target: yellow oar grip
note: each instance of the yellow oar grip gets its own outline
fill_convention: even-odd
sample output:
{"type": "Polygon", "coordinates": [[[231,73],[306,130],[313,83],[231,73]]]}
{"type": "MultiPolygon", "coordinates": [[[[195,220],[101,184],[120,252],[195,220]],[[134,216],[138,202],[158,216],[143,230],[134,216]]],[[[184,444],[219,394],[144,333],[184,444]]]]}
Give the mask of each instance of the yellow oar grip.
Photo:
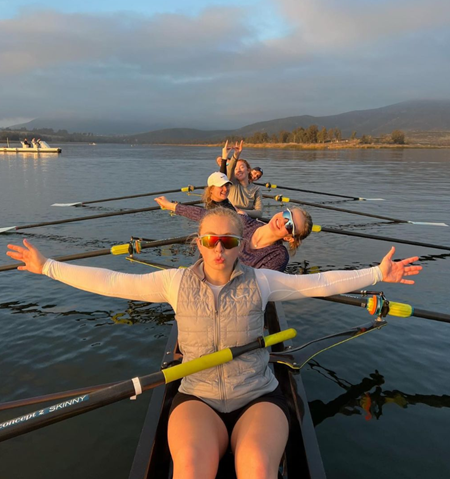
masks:
{"type": "MultiPolygon", "coordinates": [[[[387,314],[391,316],[402,317],[409,317],[413,314],[414,310],[412,306],[407,304],[389,301],[389,309],[387,314]]],[[[371,314],[379,313],[381,309],[383,302],[374,296],[368,299],[366,308],[369,312],[371,314]]]]}
{"type": "Polygon", "coordinates": [[[290,198],[284,197],[281,195],[277,195],[274,199],[277,201],[282,202],[286,202],[284,203],[290,202],[290,198]]]}
{"type": "Polygon", "coordinates": [[[186,187],[181,188],[182,193],[183,192],[187,192],[194,191],[194,186],[190,185],[189,185],[186,187]]]}
{"type": "Polygon", "coordinates": [[[114,255],[129,254],[130,244],[128,243],[126,244],[118,245],[111,247],[110,252],[114,255]]]}
{"type": "Polygon", "coordinates": [[[413,314],[414,310],[414,308],[410,305],[402,303],[398,303],[390,301],[389,304],[389,315],[400,317],[409,317],[413,314]]]}
{"type": "Polygon", "coordinates": [[[313,225],[312,230],[314,232],[320,232],[322,229],[323,228],[319,225],[313,225]]]}
{"type": "Polygon", "coordinates": [[[295,337],[297,333],[295,329],[291,328],[286,330],[264,337],[265,346],[268,347],[273,345],[279,343],[286,341],[295,337]]]}
{"type": "Polygon", "coordinates": [[[233,358],[232,353],[230,349],[226,349],[207,355],[201,357],[180,365],[179,365],[162,370],[166,383],[174,381],[189,375],[224,363],[232,360],[233,358]]]}
{"type": "Polygon", "coordinates": [[[277,185],[271,184],[272,183],[267,183],[266,182],[265,187],[275,189],[273,188],[277,188],[277,185]]]}
{"type": "MultiPolygon", "coordinates": [[[[217,366],[230,361],[233,359],[233,354],[232,349],[228,348],[201,357],[176,366],[161,370],[167,383],[174,381],[203,370],[217,366]]],[[[292,328],[267,336],[264,339],[265,348],[281,342],[294,338],[296,335],[296,330],[292,328]]],[[[252,349],[258,349],[257,345],[252,349]]]]}

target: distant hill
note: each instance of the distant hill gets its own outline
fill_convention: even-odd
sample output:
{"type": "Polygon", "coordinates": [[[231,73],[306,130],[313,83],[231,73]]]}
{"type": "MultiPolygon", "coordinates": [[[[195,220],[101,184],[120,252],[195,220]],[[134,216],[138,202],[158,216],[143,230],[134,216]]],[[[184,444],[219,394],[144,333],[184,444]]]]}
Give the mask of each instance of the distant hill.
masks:
{"type": "Polygon", "coordinates": [[[234,131],[234,135],[250,136],[259,131],[266,132],[270,135],[284,130],[291,131],[300,127],[306,128],[314,123],[320,128],[339,128],[344,137],[349,137],[355,130],[359,136],[363,134],[377,136],[391,133],[394,129],[399,129],[405,132],[412,131],[450,131],[450,100],[437,101],[421,100],[404,102],[376,109],[353,111],[336,115],[319,117],[305,115],[256,123],[234,131]]]}
{"type": "Polygon", "coordinates": [[[116,120],[39,118],[24,124],[9,128],[25,127],[29,130],[47,128],[51,128],[56,132],[60,130],[66,130],[70,133],[79,132],[92,133],[96,135],[119,135],[123,138],[113,140],[136,143],[156,143],[209,142],[220,141],[227,136],[236,136],[249,137],[258,132],[267,132],[270,136],[284,130],[289,132],[300,127],[306,128],[313,124],[327,129],[336,128],[340,129],[344,138],[350,136],[355,130],[358,137],[365,135],[380,136],[384,134],[389,134],[397,128],[406,132],[440,132],[450,131],[450,100],[417,100],[399,103],[375,109],[352,111],[335,115],[318,117],[309,115],[297,116],[254,123],[235,130],[204,130],[188,128],[172,128],[172,125],[153,124],[140,122],[127,122],[116,120]]]}
{"type": "Polygon", "coordinates": [[[341,130],[343,137],[349,137],[355,130],[358,136],[365,135],[380,136],[384,134],[389,134],[396,129],[402,129],[405,133],[423,131],[450,131],[450,100],[421,100],[400,103],[376,109],[353,111],[336,115],[318,117],[306,115],[277,119],[251,124],[235,130],[221,130],[211,131],[175,128],[149,132],[141,135],[132,135],[140,142],[155,143],[159,142],[206,141],[219,141],[225,137],[230,135],[246,137],[252,136],[257,132],[267,132],[270,136],[284,130],[289,132],[300,127],[306,128],[315,123],[320,128],[337,128],[341,130]]]}
{"type": "Polygon", "coordinates": [[[45,117],[35,119],[29,122],[8,127],[12,130],[22,128],[29,130],[38,130],[51,128],[56,132],[60,130],[65,130],[70,133],[91,133],[95,135],[127,135],[146,132],[154,130],[158,130],[171,127],[172,125],[159,122],[144,122],[100,119],[80,118],[72,118],[45,117]]]}
{"type": "Polygon", "coordinates": [[[140,134],[127,136],[126,139],[133,143],[183,143],[181,142],[189,143],[201,141],[220,141],[227,136],[233,134],[234,130],[215,130],[207,131],[195,129],[183,128],[174,128],[170,129],[166,129],[140,134]]]}

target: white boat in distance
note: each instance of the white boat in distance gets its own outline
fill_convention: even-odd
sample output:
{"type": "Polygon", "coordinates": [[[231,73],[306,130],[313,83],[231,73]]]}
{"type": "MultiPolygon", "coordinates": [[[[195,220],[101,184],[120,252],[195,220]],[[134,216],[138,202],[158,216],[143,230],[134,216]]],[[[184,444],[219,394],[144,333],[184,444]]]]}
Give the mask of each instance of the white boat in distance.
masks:
{"type": "Polygon", "coordinates": [[[60,148],[54,148],[49,146],[47,142],[40,140],[39,143],[27,144],[21,140],[21,147],[10,147],[8,142],[8,147],[0,147],[0,152],[9,153],[57,153],[61,153],[62,149],[60,148]]]}

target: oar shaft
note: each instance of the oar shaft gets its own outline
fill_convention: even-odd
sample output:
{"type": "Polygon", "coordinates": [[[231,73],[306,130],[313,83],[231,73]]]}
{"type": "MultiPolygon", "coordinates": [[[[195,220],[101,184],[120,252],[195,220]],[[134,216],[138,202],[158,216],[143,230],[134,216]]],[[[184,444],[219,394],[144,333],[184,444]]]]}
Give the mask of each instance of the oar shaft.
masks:
{"type": "MultiPolygon", "coordinates": [[[[142,197],[162,195],[179,192],[181,191],[185,191],[185,188],[168,190],[162,191],[152,192],[143,194],[139,194],[126,196],[111,198],[81,202],[81,205],[85,205],[97,203],[114,201],[119,200],[130,199],[142,197]]],[[[203,186],[194,186],[188,187],[189,191],[193,191],[197,189],[201,189],[206,188],[203,186]]]]}
{"type": "MultiPolygon", "coordinates": [[[[332,295],[334,296],[316,298],[322,300],[360,307],[366,308],[368,302],[368,298],[359,297],[354,297],[346,295],[332,295]]],[[[419,317],[421,318],[428,319],[440,322],[450,323],[450,315],[443,313],[424,310],[414,308],[411,316],[419,317]]]]}
{"type": "Polygon", "coordinates": [[[321,231],[329,233],[366,238],[372,239],[389,242],[393,242],[410,245],[417,246],[427,247],[449,251],[450,247],[433,244],[401,239],[361,233],[351,231],[335,229],[324,227],[322,227],[321,231]]]}
{"type": "Polygon", "coordinates": [[[109,383],[88,387],[59,392],[38,396],[6,402],[0,404],[0,411],[2,411],[16,408],[48,402],[63,399],[70,398],[81,395],[93,393],[95,391],[109,387],[113,385],[118,384],[118,381],[113,383],[109,383]]]}
{"type": "MultiPolygon", "coordinates": [[[[361,212],[337,207],[333,207],[328,205],[324,205],[303,201],[293,199],[289,198],[284,198],[287,202],[319,208],[324,209],[352,214],[391,221],[398,223],[407,223],[410,221],[398,219],[390,217],[361,212]]],[[[265,198],[276,199],[274,200],[280,201],[281,197],[277,195],[269,195],[263,194],[262,196],[265,198]]]]}
{"type": "Polygon", "coordinates": [[[133,380],[124,381],[106,388],[59,403],[4,422],[0,424],[0,442],[43,427],[125,399],[162,384],[174,381],[186,376],[230,361],[243,354],[257,349],[271,346],[278,343],[286,341],[295,337],[296,332],[293,328],[262,338],[262,337],[245,345],[227,348],[161,371],[133,380]],[[141,390],[137,392],[136,381],[139,385],[141,390]]]}
{"type": "MultiPolygon", "coordinates": [[[[303,192],[328,196],[337,197],[355,200],[362,200],[363,198],[338,194],[316,191],[305,189],[296,188],[283,186],[279,185],[274,186],[274,187],[279,188],[286,190],[303,192]]],[[[255,181],[255,185],[271,187],[270,183],[256,183],[255,181]]]]}
{"type": "MultiPolygon", "coordinates": [[[[58,261],[70,261],[79,259],[83,259],[111,254],[111,248],[104,249],[88,252],[63,256],[53,258],[58,261]]],[[[141,245],[142,250],[147,248],[163,246],[173,244],[182,243],[186,242],[189,238],[189,236],[180,237],[172,238],[145,243],[141,245]]],[[[0,272],[5,271],[17,269],[19,265],[20,267],[24,263],[15,263],[17,264],[6,265],[0,267],[0,272]]]]}
{"type": "MultiPolygon", "coordinates": [[[[82,217],[79,217],[55,221],[38,223],[20,226],[17,226],[13,229],[20,230],[45,226],[55,225],[73,222],[83,221],[96,219],[109,217],[139,213],[160,210],[160,205],[152,207],[137,209],[114,212],[106,213],[101,214],[82,217]]],[[[190,202],[182,203],[188,205],[193,205],[198,204],[203,202],[199,200],[194,201],[190,202]]]]}

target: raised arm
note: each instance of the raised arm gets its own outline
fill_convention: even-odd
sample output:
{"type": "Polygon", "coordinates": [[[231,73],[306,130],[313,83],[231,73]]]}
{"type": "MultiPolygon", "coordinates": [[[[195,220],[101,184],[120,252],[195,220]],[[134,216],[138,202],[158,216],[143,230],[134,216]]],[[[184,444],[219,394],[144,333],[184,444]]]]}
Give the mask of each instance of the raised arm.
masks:
{"type": "Polygon", "coordinates": [[[235,176],[235,172],[236,164],[238,160],[243,149],[243,139],[240,143],[236,143],[234,147],[234,152],[232,157],[227,167],[227,175],[230,180],[234,183],[236,182],[235,176]]]}

